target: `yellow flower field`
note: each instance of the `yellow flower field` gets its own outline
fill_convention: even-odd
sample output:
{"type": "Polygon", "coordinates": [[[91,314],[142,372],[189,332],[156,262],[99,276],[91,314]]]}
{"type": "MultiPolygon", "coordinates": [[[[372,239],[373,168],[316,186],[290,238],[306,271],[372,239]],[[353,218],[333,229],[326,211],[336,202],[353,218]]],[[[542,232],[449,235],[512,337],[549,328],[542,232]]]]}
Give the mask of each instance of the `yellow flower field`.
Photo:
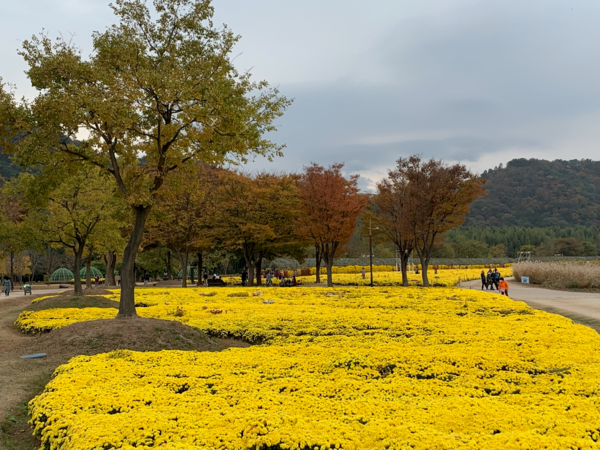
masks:
{"type": "MultiPolygon", "coordinates": [[[[429,283],[433,286],[451,287],[456,285],[459,281],[463,281],[479,279],[482,269],[487,273],[487,269],[475,268],[468,269],[439,269],[436,274],[432,268],[428,272],[429,283]]],[[[366,271],[365,279],[363,279],[360,271],[356,273],[333,273],[333,283],[339,285],[362,286],[369,286],[371,277],[367,266],[366,271]]],[[[373,276],[375,286],[401,286],[402,282],[402,276],[400,272],[392,271],[374,271],[373,276]]],[[[422,275],[411,272],[407,275],[411,286],[422,285],[422,275]]],[[[298,276],[298,281],[304,284],[311,284],[316,282],[316,275],[298,276]]],[[[230,285],[241,285],[241,277],[223,277],[223,280],[230,285]]],[[[511,277],[513,273],[511,267],[497,268],[503,277],[511,277]]],[[[321,281],[326,283],[326,274],[321,274],[321,281]]],[[[273,283],[278,285],[278,280],[274,279],[273,283]]]]}
{"type": "MultiPolygon", "coordinates": [[[[93,357],[79,356],[60,368],[44,393],[31,402],[32,422],[47,449],[163,448],[168,449],[526,449],[600,449],[600,337],[591,329],[573,324],[569,319],[530,309],[523,303],[474,290],[406,288],[347,288],[340,289],[276,288],[265,290],[227,288],[211,291],[204,289],[139,289],[138,301],[150,306],[137,309],[142,316],[179,320],[214,335],[239,337],[263,345],[214,353],[168,351],[149,353],[119,351],[93,357]]],[[[27,330],[64,326],[66,321],[94,320],[97,311],[91,309],[78,315],[71,310],[39,311],[19,318],[19,325],[27,330]]]]}

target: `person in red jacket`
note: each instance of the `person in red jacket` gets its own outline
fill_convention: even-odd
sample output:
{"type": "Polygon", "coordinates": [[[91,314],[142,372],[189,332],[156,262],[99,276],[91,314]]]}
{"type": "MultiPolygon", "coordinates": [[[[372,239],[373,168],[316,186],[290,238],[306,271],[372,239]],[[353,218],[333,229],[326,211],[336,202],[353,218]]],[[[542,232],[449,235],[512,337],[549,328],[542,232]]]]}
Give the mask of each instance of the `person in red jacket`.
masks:
{"type": "Polygon", "coordinates": [[[498,289],[501,295],[505,295],[508,296],[508,292],[509,286],[507,280],[506,282],[502,276],[498,285],[498,289]]]}

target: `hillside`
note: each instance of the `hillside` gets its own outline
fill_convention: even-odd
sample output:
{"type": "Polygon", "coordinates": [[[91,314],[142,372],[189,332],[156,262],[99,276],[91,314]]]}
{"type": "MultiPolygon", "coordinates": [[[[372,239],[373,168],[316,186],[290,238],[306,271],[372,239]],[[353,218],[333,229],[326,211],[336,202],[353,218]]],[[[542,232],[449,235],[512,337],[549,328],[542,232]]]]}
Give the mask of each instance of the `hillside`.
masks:
{"type": "Polygon", "coordinates": [[[600,161],[584,160],[563,160],[549,161],[533,159],[516,159],[509,162],[505,168],[501,166],[484,172],[482,175],[487,181],[485,185],[488,195],[474,202],[464,226],[478,227],[491,226],[561,227],[578,225],[585,226],[600,226],[600,161]]]}

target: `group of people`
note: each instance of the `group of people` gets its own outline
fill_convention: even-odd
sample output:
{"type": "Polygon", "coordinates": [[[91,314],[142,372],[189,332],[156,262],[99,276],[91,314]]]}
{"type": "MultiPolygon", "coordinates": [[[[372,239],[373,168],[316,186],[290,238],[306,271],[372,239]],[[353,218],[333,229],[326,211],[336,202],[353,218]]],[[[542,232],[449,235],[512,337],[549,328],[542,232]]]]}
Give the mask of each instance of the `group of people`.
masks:
{"type": "Polygon", "coordinates": [[[482,290],[486,289],[489,290],[498,290],[500,294],[508,296],[508,283],[501,275],[495,267],[493,271],[490,267],[486,275],[485,270],[481,271],[482,290]]]}
{"type": "Polygon", "coordinates": [[[266,284],[268,286],[273,286],[273,278],[277,278],[279,281],[279,286],[284,287],[291,287],[299,285],[296,278],[296,270],[294,272],[291,279],[286,278],[284,271],[275,271],[268,269],[265,274],[266,284]]]}

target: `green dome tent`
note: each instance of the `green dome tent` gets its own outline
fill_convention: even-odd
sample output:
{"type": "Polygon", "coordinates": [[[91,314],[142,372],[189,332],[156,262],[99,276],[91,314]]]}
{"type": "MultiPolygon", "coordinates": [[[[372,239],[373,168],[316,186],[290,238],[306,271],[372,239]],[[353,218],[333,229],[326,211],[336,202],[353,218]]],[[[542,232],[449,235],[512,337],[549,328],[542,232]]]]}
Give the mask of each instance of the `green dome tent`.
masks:
{"type": "MultiPolygon", "coordinates": [[[[97,274],[98,277],[103,278],[103,274],[96,268],[92,266],[91,269],[91,276],[92,280],[97,274]]],[[[86,279],[86,273],[87,275],[86,269],[85,267],[80,270],[80,277],[82,280],[86,279]]]]}
{"type": "Polygon", "coordinates": [[[70,282],[74,277],[74,276],[73,272],[68,269],[64,268],[59,268],[53,272],[50,278],[51,283],[52,282],[70,282]]]}
{"type": "MultiPolygon", "coordinates": [[[[188,266],[187,271],[187,278],[190,278],[191,276],[191,266],[188,266]]],[[[198,277],[198,269],[196,268],[194,268],[194,278],[197,279],[198,277]]],[[[183,272],[181,269],[178,273],[178,278],[182,278],[183,274],[183,272]]]]}

